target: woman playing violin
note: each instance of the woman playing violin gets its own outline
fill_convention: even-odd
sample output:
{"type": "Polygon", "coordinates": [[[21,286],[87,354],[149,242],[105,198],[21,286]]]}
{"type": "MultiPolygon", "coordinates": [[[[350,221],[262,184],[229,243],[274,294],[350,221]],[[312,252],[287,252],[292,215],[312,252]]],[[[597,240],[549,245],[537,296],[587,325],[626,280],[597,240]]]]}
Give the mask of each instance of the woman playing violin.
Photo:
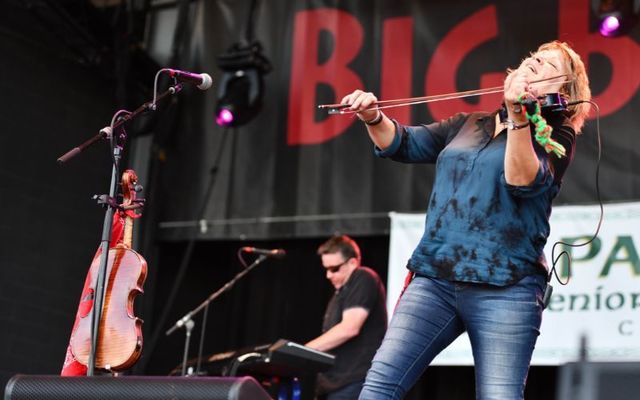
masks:
{"type": "Polygon", "coordinates": [[[559,192],[564,173],[573,158],[576,136],[580,132],[589,111],[589,103],[578,104],[562,111],[542,112],[547,124],[553,129],[549,139],[564,148],[561,152],[552,152],[536,140],[532,115],[536,106],[522,101],[550,92],[559,92],[570,102],[590,99],[590,89],[584,65],[579,56],[565,43],[555,41],[542,45],[514,70],[508,70],[504,85],[504,103],[501,110],[493,112],[460,113],[440,122],[416,126],[406,126],[388,118],[375,105],[378,99],[371,93],[357,90],[341,99],[364,122],[378,156],[406,163],[435,163],[436,175],[428,205],[424,235],[406,265],[413,277],[401,297],[383,342],[372,363],[359,399],[398,399],[404,396],[435,357],[466,330],[474,355],[477,399],[522,399],[530,361],[540,329],[548,269],[543,251],[549,232],[549,219],[552,201],[559,192]]]}

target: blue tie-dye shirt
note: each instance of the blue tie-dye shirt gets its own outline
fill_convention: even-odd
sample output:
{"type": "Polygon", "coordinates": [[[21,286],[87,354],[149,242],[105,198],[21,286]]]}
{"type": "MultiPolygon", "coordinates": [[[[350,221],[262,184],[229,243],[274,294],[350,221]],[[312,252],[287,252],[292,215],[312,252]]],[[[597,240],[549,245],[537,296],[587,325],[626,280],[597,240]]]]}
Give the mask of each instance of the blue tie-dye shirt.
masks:
{"type": "MultiPolygon", "coordinates": [[[[436,175],[427,210],[425,232],[408,263],[408,268],[418,274],[455,281],[486,283],[500,286],[512,284],[531,274],[545,274],[547,267],[543,251],[549,232],[549,219],[552,201],[559,191],[562,177],[573,156],[576,134],[564,116],[560,114],[547,121],[554,127],[553,137],[566,147],[567,157],[559,159],[553,154],[549,155],[535,142],[534,147],[540,161],[540,167],[534,182],[527,186],[513,186],[506,183],[504,175],[504,160],[507,134],[505,129],[493,139],[496,113],[456,114],[448,120],[428,125],[406,126],[396,123],[396,135],[391,145],[384,150],[376,149],[376,155],[407,163],[436,163],[436,175]]],[[[512,134],[527,134],[522,131],[512,134]]]]}

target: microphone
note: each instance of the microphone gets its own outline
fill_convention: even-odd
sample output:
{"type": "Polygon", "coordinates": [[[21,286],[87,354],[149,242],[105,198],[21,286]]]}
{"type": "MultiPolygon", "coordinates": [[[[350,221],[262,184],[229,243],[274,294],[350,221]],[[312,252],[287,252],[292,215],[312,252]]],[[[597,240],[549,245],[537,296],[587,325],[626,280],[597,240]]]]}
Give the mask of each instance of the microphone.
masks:
{"type": "Polygon", "coordinates": [[[252,247],[242,247],[241,250],[246,253],[250,253],[262,255],[269,257],[282,258],[286,255],[286,251],[283,249],[263,249],[252,247]]]}
{"type": "Polygon", "coordinates": [[[171,69],[164,69],[172,77],[182,82],[186,82],[196,84],[199,89],[204,90],[209,89],[212,85],[212,79],[210,75],[206,73],[202,73],[200,74],[177,70],[171,69]]]}

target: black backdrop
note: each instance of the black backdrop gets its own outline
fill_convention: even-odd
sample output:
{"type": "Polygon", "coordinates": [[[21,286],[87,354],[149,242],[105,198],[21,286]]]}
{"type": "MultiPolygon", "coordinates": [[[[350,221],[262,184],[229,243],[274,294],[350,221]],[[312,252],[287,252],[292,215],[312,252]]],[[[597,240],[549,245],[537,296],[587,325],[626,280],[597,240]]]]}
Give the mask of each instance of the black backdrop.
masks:
{"type": "MultiPolygon", "coordinates": [[[[331,288],[322,276],[315,249],[333,231],[355,235],[363,247],[364,261],[385,276],[388,253],[387,211],[423,211],[433,171],[428,167],[399,165],[374,158],[361,126],[352,123],[343,133],[321,143],[295,144],[291,116],[292,59],[297,17],[308,11],[339,8],[363,25],[363,49],[351,64],[368,90],[393,92],[389,87],[408,85],[400,76],[384,69],[385,51],[411,51],[410,95],[424,95],[429,67],[445,37],[474,15],[495,19],[496,37],[464,56],[454,77],[457,90],[477,88],[483,75],[514,64],[539,42],[559,37],[587,48],[595,96],[608,92],[611,82],[625,82],[621,104],[610,101],[601,106],[616,110],[602,118],[604,156],[601,173],[603,196],[606,201],[636,200],[640,197],[637,171],[640,149],[635,141],[638,74],[622,75],[638,62],[638,27],[627,37],[605,41],[594,36],[594,17],[588,15],[588,2],[564,0],[539,4],[502,1],[462,2],[452,11],[447,2],[390,2],[284,1],[260,2],[255,31],[275,69],[265,77],[267,98],[263,112],[247,125],[231,131],[222,152],[213,194],[207,206],[208,231],[203,234],[191,225],[204,194],[215,153],[222,147],[223,131],[213,123],[214,90],[204,94],[188,88],[179,96],[176,124],[161,119],[154,130],[150,178],[146,185],[149,203],[143,219],[143,251],[151,263],[145,295],[135,301],[145,322],[146,346],[135,373],[163,375],[178,364],[182,355],[182,331],[166,338],[162,332],[240,269],[234,253],[242,245],[285,248],[290,256],[282,261],[269,260],[210,308],[205,354],[269,342],[281,337],[304,342],[319,333],[322,313],[331,288]],[[198,239],[175,303],[166,303],[189,238],[198,239]],[[560,20],[583,21],[590,32],[572,33],[560,20]],[[402,40],[383,45],[391,28],[402,40]],[[185,221],[181,229],[165,224],[172,221],[185,221]],[[410,25],[411,43],[404,35],[410,25]],[[518,23],[524,14],[528,23],[518,23]]],[[[86,65],[21,2],[6,2],[0,17],[1,134],[0,199],[3,213],[0,234],[0,383],[15,373],[57,373],[61,366],[86,268],[98,244],[103,214],[89,196],[106,191],[110,169],[106,146],[100,144],[62,169],[54,165],[55,157],[94,134],[124,102],[117,92],[117,69],[86,65]]],[[[210,71],[217,81],[215,57],[242,37],[248,2],[220,1],[193,2],[191,42],[176,68],[210,71]]],[[[579,150],[558,203],[594,202],[593,177],[595,166],[595,124],[591,121],[579,143],[579,150]]],[[[469,398],[474,386],[471,368],[430,368],[412,398],[469,398]],[[453,389],[446,382],[462,382],[453,389]]],[[[527,398],[553,398],[555,368],[532,368],[527,398]]],[[[307,42],[320,59],[328,59],[344,40],[324,32],[319,43],[307,42]]],[[[416,106],[409,114],[410,121],[427,121],[447,111],[416,106]]],[[[313,104],[334,101],[330,82],[319,85],[313,104]]],[[[152,72],[145,71],[138,82],[151,81],[152,72]]],[[[327,120],[325,115],[313,114],[317,125],[327,120]]],[[[199,334],[195,332],[191,347],[194,355],[199,334]]],[[[142,101],[129,101],[131,109],[142,101]]],[[[456,52],[443,53],[453,60],[456,52]]],[[[397,67],[409,68],[398,59],[397,67]]]]}
{"type": "Polygon", "coordinates": [[[62,169],[56,167],[55,160],[73,143],[78,143],[87,138],[110,117],[114,103],[114,93],[108,82],[96,77],[95,72],[81,67],[69,58],[64,45],[57,42],[33,17],[21,8],[8,7],[0,13],[0,84],[2,94],[0,147],[2,151],[0,174],[0,206],[4,213],[0,227],[0,372],[3,383],[12,374],[19,371],[56,373],[60,368],[83,280],[81,269],[89,263],[97,244],[102,219],[100,210],[91,203],[90,195],[103,192],[108,184],[108,153],[104,148],[62,169]]]}

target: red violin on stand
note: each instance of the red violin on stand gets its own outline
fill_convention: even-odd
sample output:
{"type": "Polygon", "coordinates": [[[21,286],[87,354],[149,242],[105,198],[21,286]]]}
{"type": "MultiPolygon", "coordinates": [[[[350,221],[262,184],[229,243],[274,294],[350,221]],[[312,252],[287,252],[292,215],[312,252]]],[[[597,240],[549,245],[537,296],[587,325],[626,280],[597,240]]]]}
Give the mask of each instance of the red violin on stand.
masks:
{"type": "MultiPolygon", "coordinates": [[[[131,248],[133,227],[133,220],[140,217],[135,211],[142,207],[143,200],[136,198],[137,176],[133,170],[126,170],[123,174],[121,183],[123,195],[123,202],[118,208],[117,218],[124,218],[124,234],[122,242],[109,250],[108,256],[104,303],[100,322],[95,367],[101,369],[118,372],[132,367],[140,357],[142,349],[142,320],[134,315],[133,304],[135,297],[143,292],[142,288],[147,272],[147,264],[144,258],[131,248]]],[[[84,366],[88,365],[91,351],[91,331],[93,306],[90,311],[82,314],[73,328],[70,345],[73,357],[84,366]]],[[[90,287],[85,289],[82,302],[89,301],[93,304],[98,271],[100,264],[100,257],[95,257],[89,271],[90,287]]]]}

